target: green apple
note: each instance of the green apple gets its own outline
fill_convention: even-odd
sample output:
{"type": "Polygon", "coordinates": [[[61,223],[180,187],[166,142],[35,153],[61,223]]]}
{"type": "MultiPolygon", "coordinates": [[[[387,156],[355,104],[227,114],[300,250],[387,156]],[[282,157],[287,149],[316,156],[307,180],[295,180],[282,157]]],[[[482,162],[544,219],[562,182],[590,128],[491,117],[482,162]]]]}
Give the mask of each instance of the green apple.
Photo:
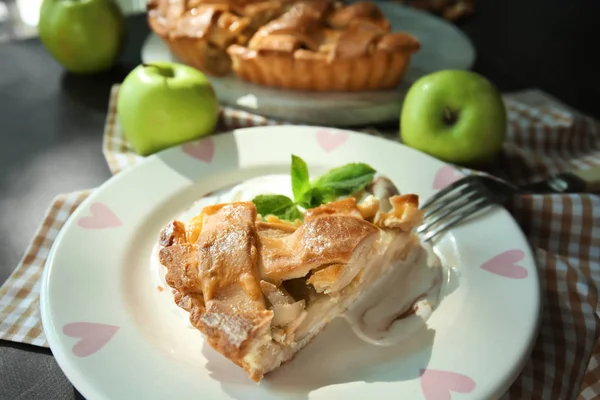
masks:
{"type": "Polygon", "coordinates": [[[496,87],[484,77],[473,72],[461,70],[442,70],[422,77],[411,86],[405,98],[400,118],[400,133],[403,143],[409,146],[447,162],[464,165],[480,165],[491,161],[501,149],[506,136],[507,121],[504,103],[496,87]]]}
{"type": "Polygon", "coordinates": [[[38,27],[38,33],[42,42],[51,55],[65,68],[71,72],[81,74],[88,74],[100,72],[108,69],[113,66],[121,51],[124,40],[124,18],[118,5],[112,0],[44,0],[41,6],[38,27]]]}
{"type": "Polygon", "coordinates": [[[117,114],[125,137],[137,153],[144,156],[172,146],[208,135],[213,132],[218,120],[219,105],[211,83],[203,73],[196,69],[182,64],[167,62],[155,62],[151,64],[139,65],[128,74],[120,87],[117,104],[117,114]]]}

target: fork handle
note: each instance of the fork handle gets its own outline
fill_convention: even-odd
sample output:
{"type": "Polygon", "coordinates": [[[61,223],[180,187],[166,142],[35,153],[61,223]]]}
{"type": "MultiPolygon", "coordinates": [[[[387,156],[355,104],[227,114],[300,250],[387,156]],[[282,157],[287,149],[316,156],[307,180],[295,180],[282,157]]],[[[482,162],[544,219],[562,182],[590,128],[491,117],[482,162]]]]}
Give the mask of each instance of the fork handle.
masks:
{"type": "Polygon", "coordinates": [[[581,179],[584,183],[585,187],[584,191],[587,192],[594,192],[592,193],[600,192],[600,166],[597,166],[587,169],[578,170],[571,172],[576,176],[581,179]]]}
{"type": "Polygon", "coordinates": [[[587,169],[577,170],[555,174],[548,178],[542,181],[538,181],[528,184],[519,187],[519,191],[523,193],[536,193],[540,194],[547,193],[600,193],[600,166],[587,169]]]}

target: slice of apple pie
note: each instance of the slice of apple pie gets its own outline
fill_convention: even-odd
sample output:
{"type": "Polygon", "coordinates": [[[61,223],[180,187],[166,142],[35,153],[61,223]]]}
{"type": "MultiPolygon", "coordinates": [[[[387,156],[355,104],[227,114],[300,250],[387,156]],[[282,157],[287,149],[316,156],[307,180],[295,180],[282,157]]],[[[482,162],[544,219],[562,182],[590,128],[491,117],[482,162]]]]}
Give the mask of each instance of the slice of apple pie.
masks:
{"type": "Polygon", "coordinates": [[[200,214],[187,224],[176,220],[168,224],[161,233],[160,261],[168,270],[165,281],[174,289],[176,304],[189,312],[191,324],[205,334],[210,345],[245,370],[251,379],[258,382],[268,373],[289,360],[325,327],[327,323],[344,312],[382,276],[405,258],[411,250],[419,247],[420,243],[412,229],[423,220],[416,195],[399,195],[389,180],[379,177],[367,189],[371,193],[359,202],[352,196],[305,211],[303,223],[290,223],[274,218],[262,219],[253,202],[236,202],[205,207],[200,214]]]}

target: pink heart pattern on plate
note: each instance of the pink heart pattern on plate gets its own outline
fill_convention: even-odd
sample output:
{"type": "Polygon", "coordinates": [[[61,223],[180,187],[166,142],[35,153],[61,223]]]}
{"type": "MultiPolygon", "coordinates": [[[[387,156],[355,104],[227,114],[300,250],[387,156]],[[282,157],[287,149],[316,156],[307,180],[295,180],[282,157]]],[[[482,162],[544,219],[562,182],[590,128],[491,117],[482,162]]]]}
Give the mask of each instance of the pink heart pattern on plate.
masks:
{"type": "Polygon", "coordinates": [[[316,132],[317,141],[320,145],[326,152],[330,152],[336,149],[342,145],[348,140],[350,135],[349,132],[340,130],[321,129],[316,132]]]}
{"type": "Polygon", "coordinates": [[[464,176],[454,168],[450,166],[446,165],[439,168],[434,178],[433,189],[438,190],[442,189],[447,186],[455,182],[464,176]]]}
{"type": "Polygon", "coordinates": [[[97,202],[90,205],[90,210],[91,216],[86,216],[81,218],[76,222],[79,226],[85,229],[98,229],[113,228],[121,226],[122,222],[112,210],[104,203],[97,202]]]}
{"type": "Polygon", "coordinates": [[[515,249],[504,252],[492,258],[481,265],[482,269],[494,274],[505,277],[515,279],[525,279],[528,275],[528,271],[523,267],[516,264],[518,262],[524,259],[525,254],[522,250],[515,249]]]}
{"type": "Polygon", "coordinates": [[[87,357],[97,352],[106,345],[120,328],[116,326],[97,323],[83,322],[76,322],[68,324],[63,327],[63,333],[68,336],[81,339],[72,347],[72,353],[78,357],[87,357]]]}
{"type": "Polygon", "coordinates": [[[430,369],[421,369],[420,381],[422,390],[426,400],[451,400],[451,392],[462,393],[470,393],[475,389],[476,385],[475,381],[469,377],[455,372],[430,369]]]}
{"type": "Polygon", "coordinates": [[[213,161],[215,153],[215,144],[213,140],[209,138],[196,142],[189,142],[183,145],[182,148],[183,152],[192,157],[204,162],[209,163],[213,161]]]}

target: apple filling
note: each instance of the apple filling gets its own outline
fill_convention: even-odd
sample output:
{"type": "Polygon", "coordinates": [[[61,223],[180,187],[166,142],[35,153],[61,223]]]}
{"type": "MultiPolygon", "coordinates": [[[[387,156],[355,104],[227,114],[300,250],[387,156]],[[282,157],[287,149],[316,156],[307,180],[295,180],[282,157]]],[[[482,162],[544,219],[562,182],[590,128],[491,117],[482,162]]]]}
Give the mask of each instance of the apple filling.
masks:
{"type": "MultiPolygon", "coordinates": [[[[265,281],[260,282],[261,288],[267,300],[267,307],[275,313],[271,323],[273,339],[281,343],[289,343],[303,340],[315,325],[326,323],[346,310],[350,305],[356,294],[380,276],[393,260],[405,259],[409,251],[418,245],[418,240],[409,233],[414,223],[408,222],[413,218],[419,219],[421,215],[418,211],[411,215],[416,209],[403,207],[407,199],[401,196],[392,197],[389,212],[382,211],[376,198],[369,196],[360,205],[352,198],[333,203],[308,211],[305,220],[309,222],[322,215],[352,217],[372,224],[376,222],[381,226],[393,227],[397,230],[393,233],[380,230],[369,230],[351,245],[352,249],[350,258],[346,260],[341,253],[311,269],[303,276],[295,277],[303,274],[310,266],[313,254],[305,258],[301,251],[292,253],[300,255],[292,258],[285,257],[283,263],[277,255],[277,262],[292,266],[283,275],[273,274],[272,260],[268,260],[258,265],[274,283],[265,281]],[[294,266],[296,258],[302,259],[302,266],[294,266]]],[[[291,241],[289,230],[275,234],[276,228],[269,223],[257,222],[260,237],[264,228],[267,232],[269,237],[286,238],[291,241]]],[[[336,248],[336,253],[341,249],[338,241],[336,248]]],[[[270,241],[262,239],[262,243],[270,241]]]]}

